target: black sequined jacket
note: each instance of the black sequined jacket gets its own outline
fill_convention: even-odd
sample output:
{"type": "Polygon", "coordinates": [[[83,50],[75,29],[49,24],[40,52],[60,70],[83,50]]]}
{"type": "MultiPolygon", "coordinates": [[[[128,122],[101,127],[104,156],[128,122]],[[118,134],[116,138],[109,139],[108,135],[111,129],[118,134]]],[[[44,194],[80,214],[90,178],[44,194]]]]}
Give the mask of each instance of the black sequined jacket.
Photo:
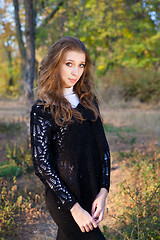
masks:
{"type": "Polygon", "coordinates": [[[31,143],[32,155],[35,172],[47,188],[54,191],[54,192],[61,202],[67,209],[71,209],[74,204],[80,200],[81,192],[80,183],[81,179],[86,183],[84,187],[89,188],[91,193],[90,200],[93,201],[101,188],[104,187],[109,191],[110,183],[110,155],[109,148],[100,117],[98,117],[96,121],[93,121],[94,117],[92,111],[83,107],[81,103],[78,104],[77,109],[86,120],[81,123],[74,119],[73,124],[67,124],[63,127],[56,124],[51,114],[49,109],[45,109],[41,102],[37,101],[32,107],[30,117],[31,143]]]}

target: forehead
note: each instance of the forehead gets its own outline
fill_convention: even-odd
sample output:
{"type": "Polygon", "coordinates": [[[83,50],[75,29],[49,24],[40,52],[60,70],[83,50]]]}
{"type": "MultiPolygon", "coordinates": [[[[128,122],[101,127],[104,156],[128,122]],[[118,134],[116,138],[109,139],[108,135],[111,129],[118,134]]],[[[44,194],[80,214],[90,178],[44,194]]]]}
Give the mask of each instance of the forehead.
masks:
{"type": "Polygon", "coordinates": [[[67,51],[64,55],[64,59],[65,61],[68,60],[72,60],[77,62],[78,61],[85,62],[86,57],[84,52],[80,51],[70,50],[71,51],[67,51]]]}

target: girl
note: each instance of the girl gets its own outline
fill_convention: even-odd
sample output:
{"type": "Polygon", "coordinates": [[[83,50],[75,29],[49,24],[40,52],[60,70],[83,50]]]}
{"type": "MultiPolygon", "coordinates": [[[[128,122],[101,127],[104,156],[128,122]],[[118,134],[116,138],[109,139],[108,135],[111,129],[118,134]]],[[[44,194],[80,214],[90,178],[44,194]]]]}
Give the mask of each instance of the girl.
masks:
{"type": "Polygon", "coordinates": [[[74,37],[63,37],[53,44],[44,58],[41,65],[38,75],[38,99],[32,107],[31,114],[31,142],[32,154],[35,172],[45,186],[45,198],[46,204],[52,218],[58,226],[57,240],[96,240],[105,239],[102,233],[97,225],[103,218],[105,207],[105,201],[109,191],[110,181],[110,156],[109,147],[105,135],[98,106],[98,100],[94,92],[93,83],[91,73],[91,60],[84,44],[78,39],[74,37]]]}

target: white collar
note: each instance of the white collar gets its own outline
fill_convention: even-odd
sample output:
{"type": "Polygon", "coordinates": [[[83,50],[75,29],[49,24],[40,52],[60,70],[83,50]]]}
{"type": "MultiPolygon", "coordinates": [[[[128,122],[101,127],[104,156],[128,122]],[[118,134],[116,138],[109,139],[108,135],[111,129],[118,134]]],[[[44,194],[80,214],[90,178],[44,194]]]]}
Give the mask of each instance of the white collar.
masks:
{"type": "Polygon", "coordinates": [[[63,88],[63,92],[64,96],[70,95],[75,93],[73,91],[73,86],[68,88],[63,88]]]}

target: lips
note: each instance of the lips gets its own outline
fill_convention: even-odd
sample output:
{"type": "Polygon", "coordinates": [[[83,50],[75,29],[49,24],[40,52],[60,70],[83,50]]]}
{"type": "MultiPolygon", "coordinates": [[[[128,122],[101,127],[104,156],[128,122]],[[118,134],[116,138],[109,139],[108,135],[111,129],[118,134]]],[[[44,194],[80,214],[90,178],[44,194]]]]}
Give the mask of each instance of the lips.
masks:
{"type": "Polygon", "coordinates": [[[70,79],[70,78],[68,79],[72,82],[76,82],[78,80],[76,79],[70,79]]]}

